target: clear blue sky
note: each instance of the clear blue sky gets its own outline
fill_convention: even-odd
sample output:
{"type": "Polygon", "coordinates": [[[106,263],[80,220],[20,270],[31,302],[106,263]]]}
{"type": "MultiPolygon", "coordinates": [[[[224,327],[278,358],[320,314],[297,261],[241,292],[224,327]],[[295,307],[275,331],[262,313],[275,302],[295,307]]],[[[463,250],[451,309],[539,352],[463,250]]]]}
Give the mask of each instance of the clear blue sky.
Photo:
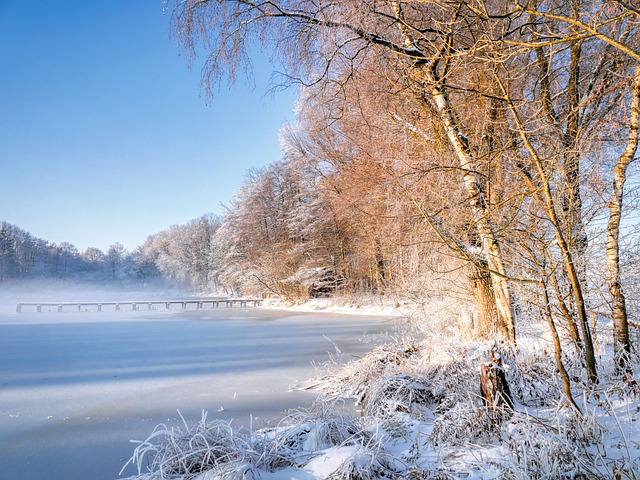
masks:
{"type": "Polygon", "coordinates": [[[208,106],[200,81],[201,61],[190,71],[176,43],[169,38],[169,14],[163,14],[162,0],[44,1],[0,0],[0,221],[6,221],[49,241],[74,243],[81,252],[91,245],[103,249],[118,241],[130,250],[143,243],[147,236],[209,212],[222,213],[220,203],[229,201],[250,167],[262,167],[281,157],[278,135],[280,125],[293,119],[294,90],[268,95],[271,67],[266,60],[256,56],[256,88],[241,82],[229,89],[224,85],[208,106]]]}

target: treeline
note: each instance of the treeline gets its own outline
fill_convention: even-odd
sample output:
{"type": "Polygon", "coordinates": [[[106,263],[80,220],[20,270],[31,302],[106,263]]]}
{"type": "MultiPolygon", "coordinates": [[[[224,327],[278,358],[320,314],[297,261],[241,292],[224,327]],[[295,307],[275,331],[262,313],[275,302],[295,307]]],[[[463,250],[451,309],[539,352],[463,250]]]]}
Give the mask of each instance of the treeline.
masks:
{"type": "Polygon", "coordinates": [[[427,225],[409,212],[402,202],[392,200],[382,178],[373,171],[355,172],[351,175],[321,173],[300,158],[292,148],[287,147],[289,152],[284,159],[260,170],[252,170],[230,204],[215,237],[215,245],[212,249],[216,282],[228,290],[248,294],[272,293],[294,302],[304,301],[310,297],[333,295],[384,295],[392,297],[423,296],[429,288],[435,293],[437,287],[437,264],[444,265],[449,269],[452,263],[439,257],[438,252],[428,240],[431,236],[427,225]]]}
{"type": "Polygon", "coordinates": [[[215,281],[215,267],[212,256],[213,236],[220,224],[220,219],[213,215],[205,215],[184,225],[177,225],[149,237],[145,243],[130,252],[117,242],[110,246],[106,252],[91,246],[81,253],[72,243],[64,242],[58,244],[35,237],[21,228],[5,222],[0,223],[0,283],[18,280],[45,279],[58,279],[89,283],[110,284],[133,288],[161,287],[166,286],[187,288],[196,291],[219,291],[215,281]]]}
{"type": "Polygon", "coordinates": [[[144,286],[151,280],[160,278],[159,271],[136,252],[127,252],[123,245],[116,242],[104,252],[97,247],[90,247],[81,253],[72,243],[64,242],[59,244],[38,238],[18,227],[5,222],[0,222],[0,283],[15,280],[46,279],[63,279],[84,282],[118,283],[128,286],[144,286]]]}
{"type": "Polygon", "coordinates": [[[250,296],[268,295],[282,297],[295,304],[311,297],[338,295],[345,296],[378,295],[393,298],[423,298],[427,295],[457,294],[463,297],[468,291],[467,285],[457,286],[452,280],[462,275],[460,262],[443,253],[433,242],[429,226],[420,218],[411,213],[409,206],[399,200],[392,203],[384,179],[372,172],[355,172],[349,177],[336,173],[330,177],[321,174],[299,158],[294,150],[287,147],[289,151],[285,158],[264,168],[250,171],[222,217],[207,215],[150,236],[135,252],[135,258],[153,266],[166,278],[187,285],[196,290],[250,296]]]}

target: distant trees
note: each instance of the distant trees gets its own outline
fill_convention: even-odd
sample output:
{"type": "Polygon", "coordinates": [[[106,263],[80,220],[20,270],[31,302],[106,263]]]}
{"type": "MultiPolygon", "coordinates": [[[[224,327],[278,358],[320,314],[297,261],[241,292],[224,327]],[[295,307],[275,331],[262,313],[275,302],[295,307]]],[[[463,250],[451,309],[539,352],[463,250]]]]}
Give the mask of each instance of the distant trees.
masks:
{"type": "MultiPolygon", "coordinates": [[[[137,281],[133,267],[140,263],[137,254],[130,254],[119,242],[110,246],[106,254],[96,247],[90,247],[81,254],[73,244],[66,242],[56,244],[36,237],[14,225],[2,221],[0,225],[0,282],[20,280],[45,279],[57,279],[86,282],[119,284],[130,285],[137,281]]],[[[156,271],[146,276],[146,278],[154,277],[159,280],[160,274],[156,271]]]]}
{"type": "Polygon", "coordinates": [[[84,279],[103,279],[95,273],[102,268],[99,265],[104,261],[104,254],[97,248],[88,249],[84,254],[80,254],[75,246],[67,242],[57,244],[40,239],[17,227],[3,221],[0,225],[0,281],[6,281],[18,279],[47,278],[62,279],[69,278],[84,279]]]}
{"type": "Polygon", "coordinates": [[[116,285],[138,288],[145,288],[152,284],[162,286],[167,283],[200,291],[211,289],[217,290],[212,251],[215,233],[220,226],[220,219],[213,215],[205,215],[187,223],[153,235],[141,246],[129,253],[122,244],[117,242],[109,246],[106,252],[91,246],[80,254],[75,246],[67,242],[57,244],[36,238],[27,232],[6,222],[0,223],[0,282],[19,280],[42,279],[59,279],[82,282],[116,285]]]}
{"type": "Polygon", "coordinates": [[[162,275],[166,278],[199,291],[206,290],[210,288],[217,290],[214,273],[216,269],[212,253],[214,237],[220,225],[220,220],[217,216],[209,214],[182,225],[174,225],[169,229],[150,236],[147,240],[135,253],[137,275],[144,277],[146,272],[150,272],[151,264],[162,275]]]}

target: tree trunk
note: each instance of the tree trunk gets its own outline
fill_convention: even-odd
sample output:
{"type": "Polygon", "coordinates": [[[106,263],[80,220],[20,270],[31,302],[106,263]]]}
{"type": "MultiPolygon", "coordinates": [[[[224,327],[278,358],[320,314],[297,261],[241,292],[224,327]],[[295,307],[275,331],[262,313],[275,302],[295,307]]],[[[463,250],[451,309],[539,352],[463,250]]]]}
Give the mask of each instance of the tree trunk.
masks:
{"type": "Polygon", "coordinates": [[[621,218],[627,169],[637,152],[639,140],[640,106],[640,66],[637,66],[632,86],[632,93],[629,132],[627,143],[625,149],[619,157],[614,168],[614,176],[610,201],[608,205],[609,211],[609,218],[607,228],[606,251],[608,278],[608,285],[611,296],[611,306],[613,321],[614,353],[618,369],[621,373],[628,369],[628,355],[631,351],[626,306],[626,300],[621,285],[619,251],[620,222],[621,218]]]}
{"type": "Polygon", "coordinates": [[[512,300],[506,274],[506,270],[498,240],[493,230],[489,217],[490,212],[486,202],[485,195],[479,177],[476,163],[469,147],[468,141],[459,128],[453,114],[451,105],[446,92],[437,83],[435,74],[427,71],[427,77],[433,85],[430,92],[443,127],[459,161],[465,187],[480,240],[484,251],[493,289],[497,314],[497,324],[499,332],[512,344],[516,344],[515,316],[512,309],[512,300]]]}
{"type": "Polygon", "coordinates": [[[548,288],[546,282],[542,280],[540,286],[543,293],[544,305],[543,311],[549,325],[553,340],[556,364],[563,382],[563,388],[567,404],[580,412],[579,408],[575,402],[571,390],[571,380],[562,360],[562,348],[559,335],[553,317],[548,292],[548,288]]]}
{"type": "Polygon", "coordinates": [[[563,231],[552,189],[551,181],[549,175],[545,169],[545,165],[529,138],[528,134],[513,103],[510,99],[503,83],[500,83],[519,133],[525,147],[530,154],[538,173],[541,202],[544,206],[547,216],[554,231],[557,245],[562,255],[564,267],[571,287],[575,303],[576,313],[584,347],[584,355],[587,373],[590,383],[597,383],[597,366],[591,333],[586,310],[586,304],[582,286],[570,247],[563,231]]]}
{"type": "Polygon", "coordinates": [[[475,301],[477,309],[477,318],[473,326],[473,332],[475,337],[480,338],[491,338],[495,335],[496,329],[496,322],[497,313],[490,275],[487,271],[474,265],[470,265],[469,282],[475,301]]]}

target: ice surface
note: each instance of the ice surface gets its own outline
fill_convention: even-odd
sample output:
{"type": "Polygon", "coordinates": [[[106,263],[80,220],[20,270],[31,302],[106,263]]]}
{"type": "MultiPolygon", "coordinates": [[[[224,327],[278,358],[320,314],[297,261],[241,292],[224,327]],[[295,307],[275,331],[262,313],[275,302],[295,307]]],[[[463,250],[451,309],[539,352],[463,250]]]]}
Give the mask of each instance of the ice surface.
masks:
{"type": "Polygon", "coordinates": [[[295,388],[314,376],[313,362],[324,362],[334,347],[329,338],[345,353],[362,354],[373,347],[359,340],[363,335],[381,333],[391,325],[382,318],[318,313],[289,312],[259,308],[186,311],[16,314],[4,307],[0,312],[0,477],[13,480],[49,479],[86,480],[115,479],[135,447],[129,440],[144,440],[157,424],[179,425],[178,408],[186,419],[199,419],[202,410],[208,410],[209,418],[234,419],[234,424],[261,427],[266,419],[277,419],[284,410],[310,404],[315,394],[295,388]]]}

